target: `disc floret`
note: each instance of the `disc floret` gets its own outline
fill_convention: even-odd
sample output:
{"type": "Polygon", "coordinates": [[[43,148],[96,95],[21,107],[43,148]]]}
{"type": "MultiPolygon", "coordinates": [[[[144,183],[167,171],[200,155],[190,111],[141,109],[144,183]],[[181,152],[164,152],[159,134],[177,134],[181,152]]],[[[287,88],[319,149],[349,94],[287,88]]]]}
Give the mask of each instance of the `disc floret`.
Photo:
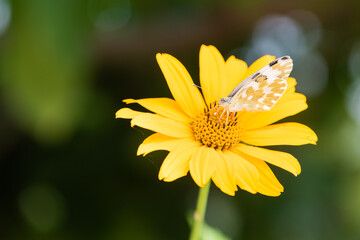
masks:
{"type": "Polygon", "coordinates": [[[208,147],[222,150],[231,148],[233,146],[239,143],[240,139],[241,127],[238,121],[238,117],[236,112],[231,112],[224,108],[218,106],[215,102],[208,108],[204,109],[204,111],[196,116],[193,120],[191,124],[195,139],[202,144],[208,147]]]}

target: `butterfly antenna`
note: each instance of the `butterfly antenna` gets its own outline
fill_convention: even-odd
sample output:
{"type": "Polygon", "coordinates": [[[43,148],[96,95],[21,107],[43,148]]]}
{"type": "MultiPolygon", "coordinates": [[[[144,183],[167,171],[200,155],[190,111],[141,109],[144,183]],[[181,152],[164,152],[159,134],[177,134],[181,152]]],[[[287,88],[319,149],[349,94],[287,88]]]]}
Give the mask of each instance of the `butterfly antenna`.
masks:
{"type": "Polygon", "coordinates": [[[192,85],[196,87],[197,87],[202,90],[220,99],[222,98],[218,96],[205,89],[198,85],[194,84],[192,85]]]}

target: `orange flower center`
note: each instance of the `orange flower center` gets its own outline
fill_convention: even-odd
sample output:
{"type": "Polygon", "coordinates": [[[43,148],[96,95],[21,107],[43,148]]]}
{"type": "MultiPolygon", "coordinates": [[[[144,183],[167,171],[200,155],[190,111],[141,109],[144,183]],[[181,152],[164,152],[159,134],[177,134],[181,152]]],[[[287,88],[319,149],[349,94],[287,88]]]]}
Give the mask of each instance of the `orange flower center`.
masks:
{"type": "Polygon", "coordinates": [[[195,139],[203,145],[217,149],[227,149],[234,145],[238,144],[240,140],[241,127],[238,121],[237,112],[230,112],[221,107],[217,107],[216,102],[208,108],[204,109],[204,112],[196,116],[193,120],[191,124],[195,139]]]}

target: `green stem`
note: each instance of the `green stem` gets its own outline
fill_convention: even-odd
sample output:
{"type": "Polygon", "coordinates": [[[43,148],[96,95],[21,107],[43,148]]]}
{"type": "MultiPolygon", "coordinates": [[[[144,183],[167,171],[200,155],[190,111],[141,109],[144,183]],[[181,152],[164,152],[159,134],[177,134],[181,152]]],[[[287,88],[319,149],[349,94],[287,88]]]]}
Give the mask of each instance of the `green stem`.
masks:
{"type": "Polygon", "coordinates": [[[211,179],[204,187],[200,188],[197,203],[196,209],[194,213],[194,220],[191,231],[189,240],[200,240],[201,233],[205,216],[207,201],[210,187],[211,183],[211,179]]]}

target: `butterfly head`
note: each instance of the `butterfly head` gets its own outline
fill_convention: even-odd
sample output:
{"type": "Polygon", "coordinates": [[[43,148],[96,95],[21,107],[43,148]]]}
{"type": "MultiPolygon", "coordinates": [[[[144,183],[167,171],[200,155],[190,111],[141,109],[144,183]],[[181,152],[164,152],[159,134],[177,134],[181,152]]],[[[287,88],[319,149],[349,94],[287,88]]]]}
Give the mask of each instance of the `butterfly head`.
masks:
{"type": "Polygon", "coordinates": [[[220,106],[222,103],[223,105],[228,104],[230,104],[232,98],[230,97],[223,97],[225,98],[221,98],[219,102],[220,106]]]}

